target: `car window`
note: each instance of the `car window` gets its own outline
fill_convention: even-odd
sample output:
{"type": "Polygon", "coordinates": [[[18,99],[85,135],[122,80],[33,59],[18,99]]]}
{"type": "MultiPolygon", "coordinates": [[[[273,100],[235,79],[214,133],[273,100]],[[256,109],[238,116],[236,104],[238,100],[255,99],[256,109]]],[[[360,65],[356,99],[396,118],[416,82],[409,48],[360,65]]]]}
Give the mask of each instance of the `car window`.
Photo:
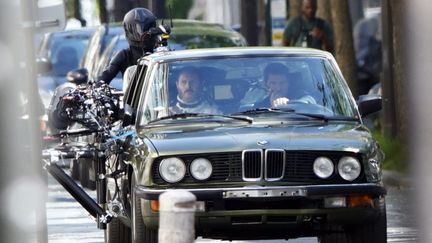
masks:
{"type": "Polygon", "coordinates": [[[115,36],[120,35],[123,31],[121,26],[108,26],[102,25],[104,26],[100,26],[90,39],[89,46],[81,63],[81,66],[86,68],[89,72],[89,78],[97,78],[97,68],[99,64],[100,59],[103,52],[109,43],[115,36]]]}
{"type": "Polygon", "coordinates": [[[146,75],[148,68],[146,61],[144,64],[142,63],[136,67],[135,74],[130,82],[129,86],[125,88],[126,90],[124,98],[124,103],[132,108],[136,111],[137,110],[139,101],[143,92],[145,92],[143,86],[144,88],[144,83],[146,75]]]}
{"type": "Polygon", "coordinates": [[[152,81],[147,88],[148,92],[145,93],[145,97],[154,97],[151,99],[145,99],[143,106],[145,107],[143,115],[141,114],[144,118],[144,120],[150,121],[158,118],[166,116],[168,113],[166,109],[168,105],[169,100],[167,96],[166,83],[166,76],[167,72],[166,70],[167,66],[162,64],[160,68],[156,68],[154,72],[149,76],[152,81]]]}
{"type": "MultiPolygon", "coordinates": [[[[117,53],[123,49],[125,49],[129,46],[127,41],[124,35],[120,35],[113,38],[105,49],[101,56],[100,60],[99,60],[97,68],[95,72],[96,77],[100,76],[105,69],[108,65],[111,60],[117,53]]],[[[122,75],[120,71],[116,76],[115,78],[121,79],[122,75]]]]}
{"type": "MultiPolygon", "coordinates": [[[[275,64],[283,65],[286,69],[288,88],[283,95],[290,100],[283,108],[301,113],[309,113],[332,117],[348,117],[355,118],[357,113],[354,102],[350,99],[348,87],[340,74],[329,59],[318,57],[274,57],[262,56],[236,58],[232,57],[212,59],[211,58],[195,60],[180,60],[164,63],[157,66],[152,75],[147,81],[150,87],[146,94],[140,124],[143,125],[164,115],[171,115],[175,113],[206,113],[222,115],[228,115],[255,109],[263,109],[274,108],[268,99],[272,95],[264,79],[265,68],[270,64],[275,64]],[[181,88],[180,77],[186,68],[189,72],[188,80],[181,88]],[[200,111],[192,109],[197,101],[207,103],[200,111]]],[[[256,114],[261,117],[268,116],[268,114],[256,114]]]]}
{"type": "Polygon", "coordinates": [[[103,33],[104,32],[99,29],[98,29],[91,38],[89,44],[88,48],[82,62],[82,67],[88,68],[89,74],[91,74],[93,67],[93,63],[95,63],[97,58],[99,49],[98,47],[100,42],[103,37],[103,33]]]}
{"type": "Polygon", "coordinates": [[[87,46],[88,42],[88,35],[78,34],[73,34],[69,35],[56,35],[52,37],[49,47],[49,56],[53,69],[54,75],[60,76],[64,76],[69,71],[78,68],[80,59],[82,56],[84,51],[87,46]]]}

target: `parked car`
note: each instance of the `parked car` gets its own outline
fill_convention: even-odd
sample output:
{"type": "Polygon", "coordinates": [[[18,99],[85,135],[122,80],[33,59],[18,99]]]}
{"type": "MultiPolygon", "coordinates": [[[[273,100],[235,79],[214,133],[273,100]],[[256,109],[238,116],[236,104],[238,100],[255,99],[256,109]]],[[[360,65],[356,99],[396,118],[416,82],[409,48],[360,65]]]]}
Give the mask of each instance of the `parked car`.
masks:
{"type": "Polygon", "coordinates": [[[38,81],[39,91],[45,108],[47,108],[49,104],[55,88],[60,85],[66,82],[66,76],[67,72],[78,68],[80,60],[88,44],[90,36],[94,32],[94,28],[80,28],[45,34],[42,39],[36,55],[39,74],[38,77],[38,81]]]}
{"type": "Polygon", "coordinates": [[[241,34],[234,30],[221,24],[204,22],[204,21],[180,19],[174,19],[172,31],[168,43],[169,48],[173,50],[179,50],[201,48],[233,47],[238,46],[247,46],[247,43],[245,39],[241,34]]]}
{"type": "Polygon", "coordinates": [[[374,96],[362,96],[355,102],[334,58],[330,53],[311,49],[247,47],[186,50],[156,53],[142,58],[136,68],[140,73],[130,82],[124,98],[125,114],[117,128],[130,129],[135,133],[125,139],[122,146],[125,150],[122,156],[114,156],[107,163],[107,172],[120,167],[123,176],[108,177],[108,205],[116,203],[118,216],[108,224],[105,235],[107,242],[135,242],[157,242],[159,218],[159,195],[169,190],[183,189],[192,192],[197,198],[195,229],[197,236],[227,240],[252,239],[285,239],[317,235],[319,242],[386,242],[386,218],[385,189],[382,184],[382,167],[383,154],[378,144],[363,123],[363,117],[381,108],[381,98],[374,96]],[[178,92],[176,82],[180,71],[191,67],[198,72],[202,82],[201,99],[218,108],[213,113],[175,113],[178,92]],[[296,78],[289,81],[293,96],[287,104],[276,108],[260,105],[267,94],[263,88],[264,69],[270,63],[284,64],[296,78]],[[308,103],[294,97],[301,92],[312,96],[316,103],[308,103]]]}
{"type": "MultiPolygon", "coordinates": [[[[100,76],[105,69],[108,65],[110,61],[115,54],[123,49],[128,48],[129,46],[128,42],[124,34],[120,34],[112,38],[105,49],[104,50],[102,54],[101,54],[97,64],[93,72],[93,78],[95,79],[100,76]]],[[[121,73],[118,73],[116,77],[111,81],[110,85],[120,90],[122,89],[122,78],[123,78],[121,73]]]]}
{"type": "MultiPolygon", "coordinates": [[[[220,24],[208,23],[203,21],[180,19],[173,19],[173,26],[168,43],[168,47],[173,50],[179,50],[199,48],[233,47],[243,46],[247,46],[247,43],[244,37],[239,33],[231,29],[220,24]]],[[[123,32],[117,36],[113,37],[112,36],[110,41],[103,50],[104,50],[98,59],[93,62],[93,71],[90,71],[90,78],[96,78],[100,76],[109,63],[112,57],[119,51],[128,47],[128,43],[123,32]]],[[[122,84],[122,75],[119,74],[112,80],[111,85],[121,90],[122,84]]],[[[117,29],[111,33],[116,32],[118,27],[114,27],[117,29]]],[[[92,45],[90,44],[89,51],[92,45]]]]}
{"type": "Polygon", "coordinates": [[[95,79],[97,76],[95,72],[102,54],[112,39],[113,38],[119,35],[124,35],[123,27],[121,23],[111,23],[109,24],[103,24],[97,27],[94,33],[91,37],[87,48],[80,63],[80,67],[88,70],[90,80],[91,79],[95,79]]]}

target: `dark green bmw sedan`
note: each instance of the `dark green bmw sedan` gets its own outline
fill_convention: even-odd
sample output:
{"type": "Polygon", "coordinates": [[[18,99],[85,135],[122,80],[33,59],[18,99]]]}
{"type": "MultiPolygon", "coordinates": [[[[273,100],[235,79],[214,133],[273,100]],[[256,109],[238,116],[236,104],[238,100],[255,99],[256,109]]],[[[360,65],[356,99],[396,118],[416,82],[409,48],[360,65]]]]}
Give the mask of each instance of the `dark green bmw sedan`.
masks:
{"type": "Polygon", "coordinates": [[[132,238],[132,242],[157,242],[159,213],[159,195],[170,189],[183,189],[192,192],[197,198],[195,227],[197,236],[226,240],[249,239],[286,239],[311,236],[316,236],[320,242],[386,242],[386,221],[385,190],[381,182],[383,153],[366,126],[362,122],[363,117],[381,109],[381,98],[377,96],[362,96],[355,100],[331,53],[311,49],[247,47],[243,48],[225,48],[160,52],[142,58],[125,90],[125,115],[122,126],[132,130],[135,135],[126,140],[124,156],[111,161],[112,169],[125,167],[127,172],[120,180],[109,182],[110,200],[126,202],[123,208],[125,212],[108,224],[107,237],[126,239],[132,238]]]}

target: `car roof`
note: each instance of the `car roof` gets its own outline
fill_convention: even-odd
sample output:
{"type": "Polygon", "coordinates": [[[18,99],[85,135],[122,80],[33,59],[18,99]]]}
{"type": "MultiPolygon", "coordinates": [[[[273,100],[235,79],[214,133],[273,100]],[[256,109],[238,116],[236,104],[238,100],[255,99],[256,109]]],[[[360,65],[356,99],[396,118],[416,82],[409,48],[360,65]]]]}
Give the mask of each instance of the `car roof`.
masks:
{"type": "MultiPolygon", "coordinates": [[[[174,36],[177,35],[204,35],[219,36],[223,37],[228,38],[236,37],[241,39],[245,38],[241,34],[231,28],[218,23],[214,23],[203,21],[198,20],[182,19],[173,19],[173,26],[170,33],[174,36]]],[[[170,20],[164,20],[164,24],[170,24],[170,20]]]]}
{"type": "Polygon", "coordinates": [[[98,27],[101,28],[105,29],[105,35],[117,35],[122,34],[124,33],[123,26],[121,22],[111,22],[113,23],[103,24],[98,27]]]}
{"type": "Polygon", "coordinates": [[[300,56],[319,57],[333,59],[332,54],[328,52],[316,49],[309,48],[287,47],[224,47],[222,48],[194,49],[183,50],[175,51],[164,51],[155,53],[145,57],[146,58],[152,59],[155,61],[168,61],[182,59],[188,59],[213,57],[236,56],[243,56],[260,55],[264,56],[269,55],[275,56],[284,55],[300,56]]]}
{"type": "Polygon", "coordinates": [[[48,35],[59,36],[65,35],[65,36],[77,34],[85,34],[90,35],[94,32],[96,28],[94,27],[84,27],[82,28],[70,29],[54,32],[53,32],[48,33],[48,35]]]}

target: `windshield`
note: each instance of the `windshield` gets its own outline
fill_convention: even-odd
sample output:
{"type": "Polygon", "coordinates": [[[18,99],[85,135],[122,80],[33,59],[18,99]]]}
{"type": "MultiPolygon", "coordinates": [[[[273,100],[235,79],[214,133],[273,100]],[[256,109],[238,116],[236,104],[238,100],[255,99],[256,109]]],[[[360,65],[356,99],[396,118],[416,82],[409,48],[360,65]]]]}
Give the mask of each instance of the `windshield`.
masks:
{"type": "Polygon", "coordinates": [[[204,114],[244,116],[255,118],[276,119],[285,119],[289,118],[301,116],[305,119],[321,118],[358,119],[353,99],[347,85],[343,80],[334,64],[329,59],[318,57],[300,57],[286,56],[282,57],[266,56],[235,57],[173,61],[156,65],[147,81],[148,85],[139,115],[139,124],[144,125],[154,121],[167,120],[162,118],[172,116],[172,119],[179,119],[175,114],[191,114],[196,118],[196,114],[204,114]]]}

